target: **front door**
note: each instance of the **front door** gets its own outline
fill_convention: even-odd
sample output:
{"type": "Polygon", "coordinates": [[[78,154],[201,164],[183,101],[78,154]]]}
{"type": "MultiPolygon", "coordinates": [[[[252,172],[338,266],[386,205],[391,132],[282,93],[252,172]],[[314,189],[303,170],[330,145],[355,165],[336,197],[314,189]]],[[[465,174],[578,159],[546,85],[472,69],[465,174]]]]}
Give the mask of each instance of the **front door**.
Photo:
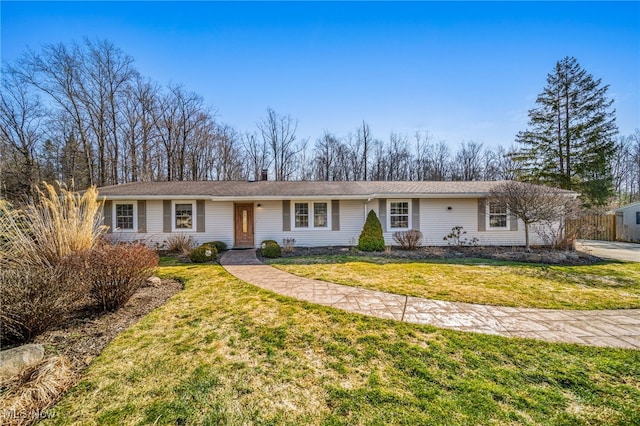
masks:
{"type": "Polygon", "coordinates": [[[234,247],[254,247],[254,209],[253,204],[235,204],[235,238],[234,247]]]}

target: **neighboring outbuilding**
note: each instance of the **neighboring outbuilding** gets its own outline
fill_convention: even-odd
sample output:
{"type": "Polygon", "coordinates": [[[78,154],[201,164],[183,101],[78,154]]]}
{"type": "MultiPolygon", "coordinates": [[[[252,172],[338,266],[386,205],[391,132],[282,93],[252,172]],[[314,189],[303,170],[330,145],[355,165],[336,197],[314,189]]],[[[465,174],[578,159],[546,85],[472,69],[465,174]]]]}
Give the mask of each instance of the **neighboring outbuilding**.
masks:
{"type": "MultiPolygon", "coordinates": [[[[114,238],[124,241],[140,240],[150,244],[162,245],[172,233],[190,234],[197,243],[219,240],[234,248],[257,247],[264,240],[295,239],[295,246],[355,246],[368,212],[373,209],[380,219],[386,244],[392,245],[394,232],[416,229],[423,233],[422,245],[448,245],[443,239],[455,226],[462,226],[470,240],[476,237],[479,245],[521,246],[525,241],[523,223],[509,214],[505,206],[488,198],[491,189],[502,182],[475,181],[467,182],[441,182],[425,181],[403,182],[351,181],[261,181],[138,182],[98,188],[99,196],[105,198],[104,212],[105,224],[114,238]]],[[[532,244],[543,244],[542,237],[534,232],[531,238],[532,244]]]]}
{"type": "Polygon", "coordinates": [[[616,217],[616,240],[632,242],[640,242],[640,201],[638,201],[619,208],[614,210],[616,217]]]}

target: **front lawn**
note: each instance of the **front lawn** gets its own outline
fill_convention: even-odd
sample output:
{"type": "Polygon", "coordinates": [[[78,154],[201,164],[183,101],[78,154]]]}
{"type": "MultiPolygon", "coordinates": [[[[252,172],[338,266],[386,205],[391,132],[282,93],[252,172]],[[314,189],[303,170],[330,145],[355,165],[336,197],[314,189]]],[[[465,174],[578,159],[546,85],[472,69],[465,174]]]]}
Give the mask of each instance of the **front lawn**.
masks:
{"type": "Polygon", "coordinates": [[[640,263],[605,262],[593,265],[573,266],[542,265],[481,259],[406,260],[356,256],[336,255],[332,256],[310,256],[275,259],[268,261],[273,266],[293,274],[315,279],[400,294],[450,301],[519,307],[562,309],[607,309],[640,308],[640,263]]]}
{"type": "Polygon", "coordinates": [[[186,289],[112,341],[89,368],[84,378],[54,409],[57,416],[44,424],[223,424],[358,425],[407,424],[457,425],[480,424],[640,424],[640,351],[586,347],[450,331],[351,314],[282,297],[237,280],[215,265],[177,265],[160,267],[161,276],[180,278],[186,289]]]}

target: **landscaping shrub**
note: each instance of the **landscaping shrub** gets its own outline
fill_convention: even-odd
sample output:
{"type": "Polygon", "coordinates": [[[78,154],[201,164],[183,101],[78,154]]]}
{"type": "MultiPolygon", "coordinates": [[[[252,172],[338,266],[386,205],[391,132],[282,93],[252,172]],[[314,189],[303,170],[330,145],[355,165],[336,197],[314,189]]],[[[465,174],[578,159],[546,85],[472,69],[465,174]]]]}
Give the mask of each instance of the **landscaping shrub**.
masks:
{"type": "Polygon", "coordinates": [[[467,233],[462,226],[454,226],[451,230],[451,232],[442,239],[445,241],[447,241],[448,245],[455,246],[474,246],[478,245],[479,240],[475,237],[469,240],[468,238],[464,237],[467,233]]]}
{"type": "Polygon", "coordinates": [[[82,194],[78,194],[61,187],[57,190],[53,185],[42,183],[43,190],[37,189],[36,196],[21,209],[15,209],[7,202],[0,203],[0,233],[3,237],[0,243],[0,267],[9,268],[13,265],[37,265],[45,267],[56,264],[72,253],[89,249],[95,245],[105,230],[101,213],[102,203],[98,199],[96,187],[90,187],[82,194]]]}
{"type": "Polygon", "coordinates": [[[177,253],[188,254],[192,251],[195,246],[195,243],[192,237],[186,234],[182,233],[176,233],[170,235],[165,241],[166,251],[173,253],[177,253]]]}
{"type": "Polygon", "coordinates": [[[294,246],[296,241],[295,238],[284,238],[283,241],[283,251],[286,253],[292,253],[294,250],[294,246]]]}
{"type": "Polygon", "coordinates": [[[261,256],[268,258],[277,258],[281,256],[282,252],[280,245],[276,241],[272,240],[264,240],[261,245],[261,256]]]}
{"type": "Polygon", "coordinates": [[[123,244],[111,245],[103,243],[90,250],[80,253],[76,259],[77,265],[82,268],[78,278],[89,287],[89,296],[100,305],[103,310],[116,310],[125,304],[138,288],[144,285],[146,279],[153,274],[158,264],[158,256],[154,251],[140,244],[123,244]]]}
{"type": "Polygon", "coordinates": [[[221,253],[227,250],[227,245],[225,242],[219,241],[214,241],[210,242],[207,242],[202,245],[208,245],[216,248],[217,252],[217,253],[221,253]]]}
{"type": "Polygon", "coordinates": [[[192,262],[197,263],[203,263],[211,261],[216,259],[218,252],[216,248],[208,243],[206,243],[193,250],[190,254],[190,258],[192,262]]]}
{"type": "Polygon", "coordinates": [[[83,295],[77,287],[70,285],[73,281],[68,279],[68,274],[63,265],[47,267],[37,266],[14,267],[0,270],[0,341],[4,344],[18,343],[26,341],[43,332],[62,323],[71,305],[83,295]]]}
{"type": "Polygon", "coordinates": [[[357,248],[363,251],[385,251],[385,244],[381,224],[374,210],[370,210],[362,231],[359,237],[357,248]]]}
{"type": "Polygon", "coordinates": [[[415,250],[419,246],[423,236],[422,232],[418,230],[409,230],[405,231],[400,231],[393,233],[393,238],[396,243],[403,249],[408,250],[415,250]]]}

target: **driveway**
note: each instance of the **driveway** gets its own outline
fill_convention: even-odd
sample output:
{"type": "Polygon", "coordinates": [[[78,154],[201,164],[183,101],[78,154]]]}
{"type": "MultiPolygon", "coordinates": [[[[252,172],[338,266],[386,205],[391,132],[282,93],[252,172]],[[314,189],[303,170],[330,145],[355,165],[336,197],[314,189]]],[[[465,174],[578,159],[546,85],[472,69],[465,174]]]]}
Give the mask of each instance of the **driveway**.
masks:
{"type": "Polygon", "coordinates": [[[629,261],[640,262],[640,244],[632,243],[602,241],[590,240],[578,240],[576,243],[576,249],[599,257],[612,259],[629,261]]]}

